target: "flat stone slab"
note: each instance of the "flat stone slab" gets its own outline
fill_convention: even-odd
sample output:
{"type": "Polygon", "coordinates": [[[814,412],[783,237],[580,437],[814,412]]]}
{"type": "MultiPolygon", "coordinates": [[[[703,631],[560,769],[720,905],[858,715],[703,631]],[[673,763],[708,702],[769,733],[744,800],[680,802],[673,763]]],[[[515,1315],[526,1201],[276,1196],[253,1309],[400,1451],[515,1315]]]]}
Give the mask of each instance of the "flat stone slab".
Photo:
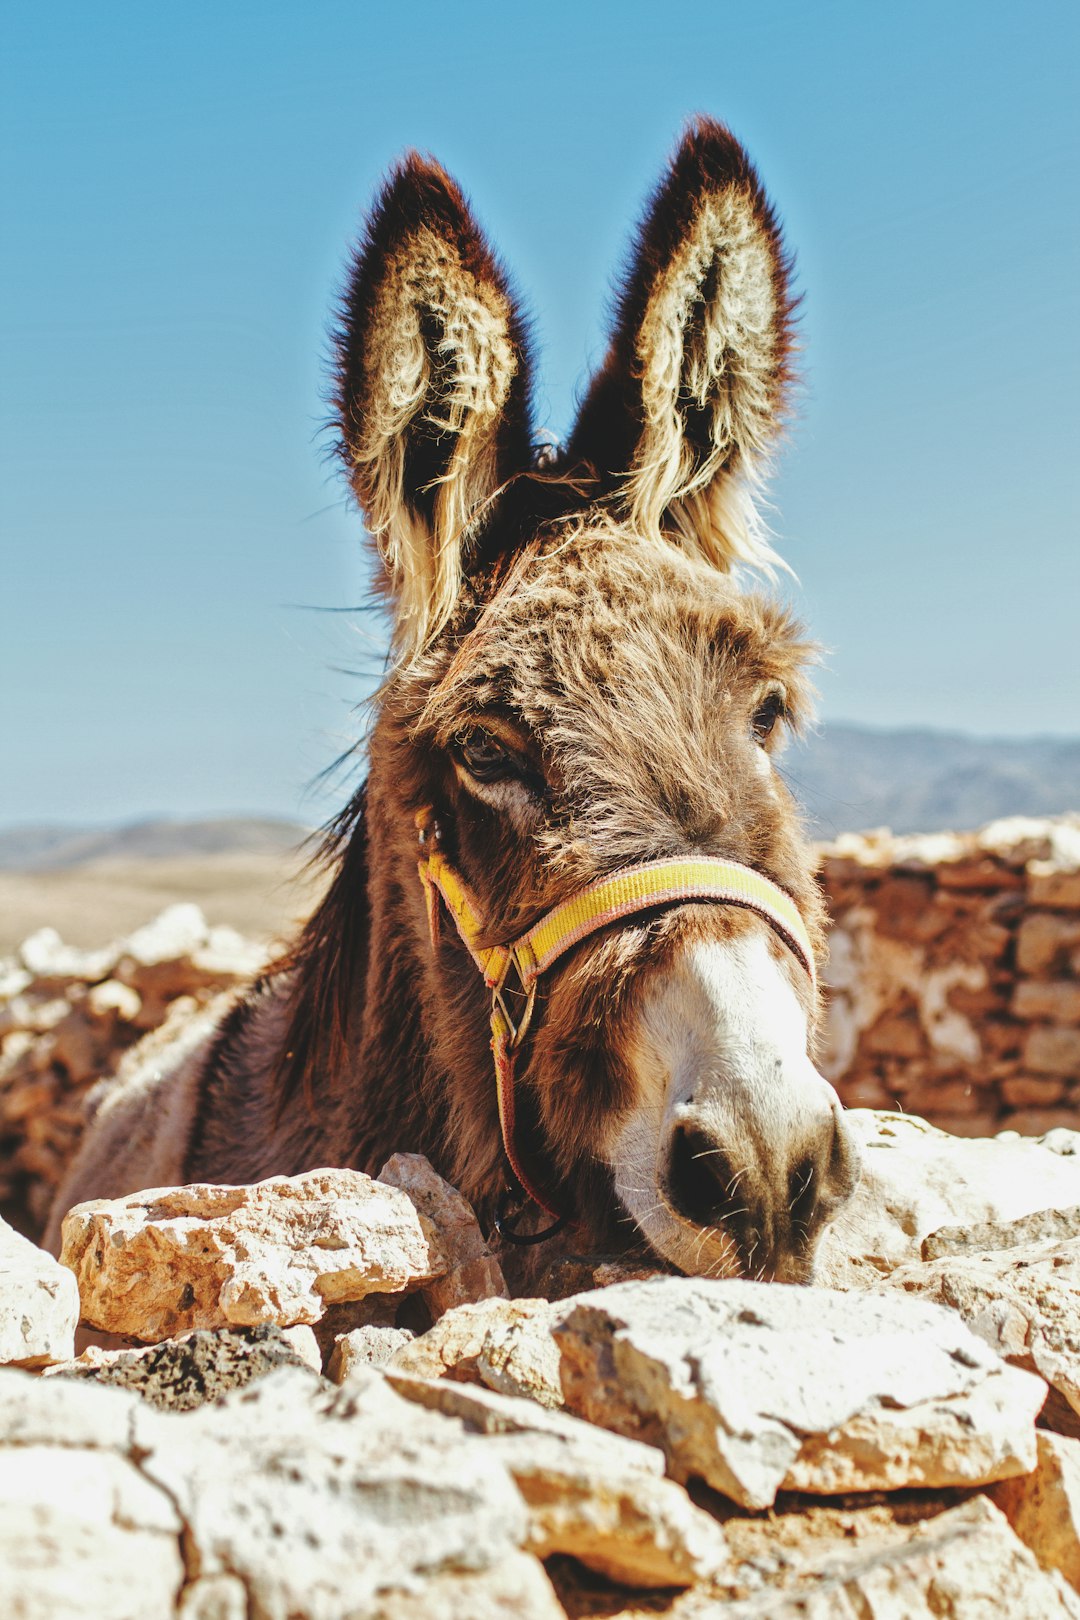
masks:
{"type": "Polygon", "coordinates": [[[600,1425],[662,1448],[672,1477],[684,1481],[696,1475],[746,1508],[767,1508],[781,1488],[821,1494],[982,1483],[1029,1471],[1035,1464],[1035,1420],[1047,1392],[1041,1379],[1005,1363],[952,1312],[901,1296],[851,1294],[740,1281],[662,1278],[616,1286],[564,1303],[552,1332],[561,1354],[561,1378],[567,1409],[600,1425]]]}
{"type": "Polygon", "coordinates": [[[283,1327],[318,1322],[330,1304],[419,1287],[453,1268],[432,1221],[418,1210],[406,1193],[355,1171],[337,1169],[273,1178],[245,1187],[198,1185],[150,1190],[114,1200],[96,1200],[76,1206],[64,1219],[61,1261],[77,1278],[83,1322],[98,1329],[153,1342],[194,1329],[273,1322],[283,1327]]]}

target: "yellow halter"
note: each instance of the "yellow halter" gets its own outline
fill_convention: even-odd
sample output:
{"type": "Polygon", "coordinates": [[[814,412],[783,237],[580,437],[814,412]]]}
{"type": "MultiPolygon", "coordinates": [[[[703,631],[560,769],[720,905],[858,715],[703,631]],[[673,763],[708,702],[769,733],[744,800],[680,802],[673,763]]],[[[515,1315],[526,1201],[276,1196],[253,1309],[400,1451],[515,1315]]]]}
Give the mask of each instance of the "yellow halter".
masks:
{"type": "Polygon", "coordinates": [[[539,978],[579,941],[619,920],[645,911],[702,901],[739,906],[751,910],[768,922],[800,962],[816,988],[816,970],[813,948],[802,918],[791,897],[764,875],[738,863],[703,857],[650,862],[624,869],[594,883],[554,907],[520,938],[505,944],[482,948],[477,944],[484,932],[483,916],[473,894],[439,849],[439,831],[432,812],[422,810],[416,818],[420,848],[419,873],[424,889],[432,944],[438,940],[440,898],[492,995],[490,1019],[498,1107],[504,1151],[517,1182],[526,1195],[561,1224],[559,1213],[530,1180],[517,1151],[515,1125],[514,1056],[531,1022],[539,978]],[[521,1014],[512,1013],[505,997],[514,976],[526,1000],[521,1014]]]}

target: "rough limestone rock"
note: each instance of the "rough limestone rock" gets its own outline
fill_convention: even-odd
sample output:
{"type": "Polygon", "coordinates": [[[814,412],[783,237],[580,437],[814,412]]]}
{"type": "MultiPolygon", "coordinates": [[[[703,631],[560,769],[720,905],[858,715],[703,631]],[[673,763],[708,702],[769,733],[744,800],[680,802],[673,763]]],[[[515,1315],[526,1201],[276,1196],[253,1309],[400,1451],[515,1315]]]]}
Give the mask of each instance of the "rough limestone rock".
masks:
{"type": "Polygon", "coordinates": [[[673,1478],[699,1477],[746,1508],[766,1508],[781,1487],[821,1494],[992,1481],[1032,1469],[1035,1458],[1035,1419],[1046,1395],[1043,1381],[1002,1361],[952,1313],[898,1296],[853,1295],[740,1281],[664,1278],[607,1289],[566,1303],[553,1331],[561,1353],[561,1380],[568,1409],[592,1421],[663,1448],[673,1478]]]}
{"type": "Polygon", "coordinates": [[[818,1254],[814,1279],[829,1286],[870,1286],[895,1266],[919,1258],[922,1240],[943,1227],[1010,1221],[1049,1208],[1080,1204],[1080,1132],[1056,1130],[1040,1141],[1005,1133],[993,1138],[969,1139],[948,1135],[915,1116],[852,1108],[845,1115],[861,1147],[863,1173],[855,1195],[824,1234],[818,1254]]]}
{"type": "Polygon", "coordinates": [[[345,1617],[429,1616],[457,1620],[512,1614],[524,1620],[563,1620],[561,1610],[540,1564],[526,1552],[529,1512],[507,1469],[483,1440],[467,1433],[463,1424],[400,1399],[378,1373],[355,1374],[346,1387],[333,1391],[299,1370],[284,1370],[195,1412],[173,1415],[141,1406],[132,1423],[141,1469],[176,1501],[201,1577],[230,1576],[243,1582],[250,1613],[264,1620],[340,1620],[345,1617]]]}
{"type": "Polygon", "coordinates": [[[394,1155],[380,1171],[378,1179],[405,1192],[438,1233],[440,1245],[450,1264],[450,1269],[421,1291],[434,1321],[453,1307],[492,1297],[507,1297],[507,1287],[500,1265],[487,1246],[471,1205],[458,1190],[442,1179],[423,1155],[399,1153],[394,1155]]]}
{"type": "Polygon", "coordinates": [[[1056,1570],[1080,1593],[1080,1440],[1040,1432],[1038,1438],[1038,1464],[1034,1473],[996,1485],[991,1493],[995,1502],[1005,1513],[1015,1531],[1035,1555],[1043,1570],[1056,1570]]]}
{"type": "Polygon", "coordinates": [[[373,1372],[334,1392],[308,1372],[292,1367],[192,1412],[161,1412],[123,1391],[62,1379],[38,1380],[15,1371],[0,1372],[0,1613],[28,1620],[295,1620],[481,1620],[563,1620],[542,1564],[527,1550],[530,1515],[509,1471],[486,1441],[456,1420],[403,1401],[373,1372]]]}
{"type": "Polygon", "coordinates": [[[381,1367],[387,1365],[397,1352],[414,1341],[414,1334],[408,1330],[391,1325],[367,1324],[338,1336],[327,1365],[327,1376],[336,1384],[343,1384],[356,1367],[381,1367]]]}
{"type": "Polygon", "coordinates": [[[15,1371],[0,1372],[0,1615],[32,1620],[171,1620],[186,1571],[181,1548],[182,1522],[167,1493],[148,1480],[130,1455],[130,1432],[136,1398],[114,1390],[88,1388],[60,1380],[41,1381],[15,1371]]]}
{"type": "Polygon", "coordinates": [[[970,1329],[1008,1361],[1036,1372],[1052,1386],[1080,1420],[1080,1236],[1067,1241],[1037,1241],[988,1251],[947,1253],[940,1258],[898,1267],[881,1286],[937,1302],[958,1312],[970,1329]]]}
{"type": "MultiPolygon", "coordinates": [[[[841,1558],[813,1572],[791,1590],[768,1590],[742,1601],[726,1602],[714,1594],[691,1591],[665,1611],[668,1620],[787,1620],[979,1620],[1079,1620],[1080,1601],[1057,1573],[1045,1574],[1003,1516],[985,1497],[978,1497],[938,1516],[909,1539],[859,1557],[841,1558]]],[[[632,1610],[614,1616],[611,1620],[631,1620],[632,1610]]]]}
{"type": "Polygon", "coordinates": [[[270,1324],[258,1327],[197,1331],[139,1349],[104,1350],[93,1346],[77,1358],[48,1368],[45,1376],[88,1380],[132,1391],[159,1408],[177,1411],[194,1409],[281,1367],[310,1366],[310,1362],[287,1340],[286,1331],[270,1324]]]}
{"type": "Polygon", "coordinates": [[[389,1365],[400,1372],[427,1379],[448,1377],[457,1381],[481,1383],[498,1392],[524,1396],[552,1409],[563,1406],[559,1351],[550,1331],[560,1309],[541,1299],[520,1298],[512,1300],[490,1300],[450,1310],[434,1327],[395,1353],[389,1365]]]}
{"type": "Polygon", "coordinates": [[[561,1413],[548,1412],[534,1402],[444,1380],[431,1381],[390,1374],[396,1392],[426,1408],[462,1419],[470,1431],[489,1436],[487,1448],[501,1459],[516,1482],[530,1510],[529,1547],[541,1559],[562,1552],[617,1582],[645,1586],[684,1586],[718,1575],[730,1563],[722,1532],[711,1517],[693,1505],[682,1487],[664,1477],[664,1456],[657,1449],[615,1435],[561,1413]]]}
{"type": "Polygon", "coordinates": [[[79,1205],[64,1218],[61,1260],[77,1277],[84,1322],[96,1328],[153,1342],[194,1328],[274,1322],[282,1326],[316,1323],[331,1303],[417,1287],[450,1269],[433,1227],[405,1194],[358,1172],[338,1169],[274,1178],[246,1187],[200,1185],[161,1189],[79,1205]]]}
{"type": "Polygon", "coordinates": [[[74,1333],[79,1319],[78,1291],[72,1276],[50,1256],[0,1220],[0,1363],[34,1367],[74,1356],[74,1333]]]}
{"type": "Polygon", "coordinates": [[[1080,1205],[1065,1209],[1047,1208],[1012,1221],[945,1227],[930,1234],[921,1244],[920,1255],[925,1262],[946,1256],[996,1251],[1054,1240],[1063,1241],[1080,1237],[1080,1205]]]}

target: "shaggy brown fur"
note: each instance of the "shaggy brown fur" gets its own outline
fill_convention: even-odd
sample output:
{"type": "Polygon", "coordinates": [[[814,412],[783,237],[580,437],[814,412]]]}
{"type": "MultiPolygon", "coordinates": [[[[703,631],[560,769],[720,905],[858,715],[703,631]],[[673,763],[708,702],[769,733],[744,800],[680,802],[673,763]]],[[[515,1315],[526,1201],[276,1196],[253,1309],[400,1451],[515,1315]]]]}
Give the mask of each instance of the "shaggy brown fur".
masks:
{"type": "MultiPolygon", "coordinates": [[[[328,894],[288,958],[247,997],[224,1026],[203,1071],[200,1105],[183,1161],[189,1178],[237,1182],[330,1162],[374,1171],[398,1149],[424,1152],[490,1219],[507,1182],[491,1071],[487,994],[450,925],[432,947],[416,867],[416,812],[434,809],[447,853],[479,898],[493,943],[519,935],[561,898],[626,864],[694,853],[733,859],[762,871],[794,897],[818,947],[824,919],[811,857],[789,797],[764,758],[805,709],[808,646],[787,612],[737,586],[732,565],[770,560],[749,505],[753,479],[782,417],[790,369],[792,297],[777,222],[747,157],[727,130],[702,118],[691,127],[650,209],[625,284],[610,352],[562,459],[539,466],[530,448],[529,371],[522,318],[459,190],[435,163],[410,155],[392,176],[368,225],[340,311],[335,397],[343,462],[382,557],[395,616],[396,663],[379,696],[367,784],[332,828],[328,845],[336,869],[328,894]]],[[[641,997],[693,938],[723,941],[764,926],[744,911],[690,904],[601,933],[577,947],[543,985],[533,1031],[518,1070],[525,1151],[542,1179],[595,1242],[630,1241],[601,1146],[637,1103],[628,1047],[641,997]]],[[[810,982],[771,933],[769,949],[805,1004],[810,982]]],[[[836,1145],[822,1145],[820,1215],[836,1145]]]]}

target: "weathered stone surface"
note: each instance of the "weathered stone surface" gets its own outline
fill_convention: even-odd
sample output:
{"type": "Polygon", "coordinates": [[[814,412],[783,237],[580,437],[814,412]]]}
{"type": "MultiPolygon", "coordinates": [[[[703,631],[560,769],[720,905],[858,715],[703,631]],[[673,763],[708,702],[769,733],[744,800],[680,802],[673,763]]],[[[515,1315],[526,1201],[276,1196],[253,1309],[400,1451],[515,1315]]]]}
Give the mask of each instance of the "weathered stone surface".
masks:
{"type": "Polygon", "coordinates": [[[288,1341],[283,1330],[272,1324],[253,1328],[200,1330],[144,1348],[123,1350],[88,1349],[78,1359],[60,1363],[47,1370],[47,1376],[83,1379],[135,1392],[156,1407],[178,1411],[194,1409],[281,1367],[311,1365],[288,1341]]]}
{"type": "Polygon", "coordinates": [[[181,1521],[166,1493],[146,1479],[127,1453],[134,1398],[112,1390],[89,1390],[54,1379],[46,1383],[16,1371],[0,1372],[0,1614],[28,1620],[170,1620],[185,1573],[180,1543],[181,1521]]]}
{"type": "Polygon", "coordinates": [[[408,1330],[387,1325],[369,1324],[340,1335],[337,1339],[327,1365],[327,1376],[336,1384],[342,1384],[357,1366],[382,1367],[388,1364],[397,1352],[413,1342],[415,1335],[408,1330]]]}
{"type": "Polygon", "coordinates": [[[57,1378],[39,1381],[18,1372],[0,1372],[0,1614],[33,1620],[249,1620],[496,1620],[563,1620],[541,1564],[527,1551],[530,1515],[509,1471],[487,1441],[457,1420],[401,1400],[376,1373],[355,1377],[346,1391],[332,1391],[307,1371],[292,1367],[193,1412],[161,1412],[123,1391],[57,1378]]]}
{"type": "Polygon", "coordinates": [[[398,1153],[381,1169],[378,1179],[405,1192],[438,1234],[440,1248],[450,1264],[446,1273],[421,1290],[434,1321],[456,1306],[492,1297],[507,1297],[507,1287],[500,1265],[487,1247],[472,1207],[458,1190],[445,1181],[422,1155],[398,1153]]]}
{"type": "Polygon", "coordinates": [[[511,1613],[533,1620],[557,1620],[562,1614],[540,1565],[521,1551],[527,1542],[529,1515],[513,1479],[486,1442],[467,1433],[462,1423],[403,1401],[376,1372],[355,1373],[346,1387],[330,1391],[307,1373],[282,1370],[211,1407],[176,1416],[141,1407],[133,1420],[144,1475],[160,1484],[176,1502],[203,1578],[229,1574],[245,1584],[249,1613],[270,1620],[337,1620],[348,1617],[446,1616],[450,1620],[511,1613]]]}
{"type": "Polygon", "coordinates": [[[952,1314],[888,1296],[860,1296],[739,1281],[665,1278],[620,1286],[569,1301],[554,1329],[567,1408],[583,1417],[664,1449],[673,1478],[699,1477],[747,1508],[768,1507],[781,1487],[823,1493],[985,1482],[1028,1470],[1034,1463],[1034,1421],[1046,1393],[1041,1380],[1004,1364],[952,1314]]]}
{"type": "Polygon", "coordinates": [[[559,1352],[551,1332],[558,1308],[541,1299],[517,1299],[508,1301],[494,1300],[463,1306],[447,1313],[433,1328],[395,1353],[389,1365],[398,1371],[422,1378],[449,1377],[458,1381],[482,1383],[502,1394],[522,1395],[552,1409],[562,1406],[559,1352]]]}
{"type": "MultiPolygon", "coordinates": [[[[786,1590],[766,1590],[745,1600],[724,1603],[705,1593],[690,1592],[667,1610],[668,1620],[775,1620],[942,1620],[1001,1620],[1077,1620],[1080,1603],[1058,1574],[1045,1574],[999,1512],[985,1497],[978,1497],[938,1516],[911,1538],[860,1557],[840,1556],[786,1590]]],[[[626,1610],[614,1620],[631,1620],[626,1610]]]]}
{"type": "Polygon", "coordinates": [[[79,1316],[78,1291],[70,1274],[51,1257],[0,1220],[0,1363],[32,1367],[74,1355],[74,1335],[79,1316]]]}
{"type": "Polygon", "coordinates": [[[427,1408],[462,1419],[471,1432],[488,1436],[487,1447],[505,1463],[530,1509],[528,1547],[540,1558],[567,1553],[615,1582],[645,1586],[683,1586],[717,1574],[729,1564],[724,1538],[714,1520],[692,1504],[682,1487],[663,1477],[665,1460],[658,1450],[540,1407],[536,1403],[445,1380],[418,1380],[391,1373],[390,1381],[399,1394],[427,1408]]]}
{"type": "Polygon", "coordinates": [[[1080,1237],[1080,1205],[1069,1208],[1050,1208],[1039,1210],[1015,1220],[946,1227],[933,1231],[921,1244],[920,1255],[923,1260],[928,1261],[955,1254],[967,1254],[1011,1249],[1033,1243],[1054,1241],[1061,1242],[1080,1237]]]}
{"type": "Polygon", "coordinates": [[[815,1279],[833,1286],[869,1286],[894,1267],[919,1257],[922,1240],[942,1227],[1013,1220],[1051,1206],[1080,1204],[1080,1132],[1056,1131],[1039,1142],[1007,1133],[988,1139],[957,1139],[914,1116],[851,1109],[846,1116],[862,1150],[863,1175],[854,1197],[824,1234],[818,1254],[815,1279]]]}
{"type": "Polygon", "coordinates": [[[993,1486],[991,1493],[996,1504],[1004,1511],[1016,1533],[1032,1551],[1043,1570],[1056,1570],[1080,1592],[1080,1440],[1040,1432],[1038,1438],[1038,1464],[1034,1473],[993,1486]]]}
{"type": "Polygon", "coordinates": [[[325,1170],[267,1180],[249,1187],[194,1186],[160,1189],[76,1206],[64,1219],[62,1262],[76,1274],[86,1324],[151,1342],[192,1328],[277,1322],[281,1326],[317,1322],[329,1303],[415,1287],[445,1272],[449,1265],[431,1225],[404,1193],[353,1170],[325,1170]]]}
{"type": "Polygon", "coordinates": [[[881,1286],[904,1291],[949,1307],[960,1315],[971,1330],[1011,1363],[1036,1371],[1080,1414],[1080,1241],[1079,1237],[1060,1242],[1052,1239],[977,1253],[952,1253],[935,1260],[898,1267],[881,1286]]]}

